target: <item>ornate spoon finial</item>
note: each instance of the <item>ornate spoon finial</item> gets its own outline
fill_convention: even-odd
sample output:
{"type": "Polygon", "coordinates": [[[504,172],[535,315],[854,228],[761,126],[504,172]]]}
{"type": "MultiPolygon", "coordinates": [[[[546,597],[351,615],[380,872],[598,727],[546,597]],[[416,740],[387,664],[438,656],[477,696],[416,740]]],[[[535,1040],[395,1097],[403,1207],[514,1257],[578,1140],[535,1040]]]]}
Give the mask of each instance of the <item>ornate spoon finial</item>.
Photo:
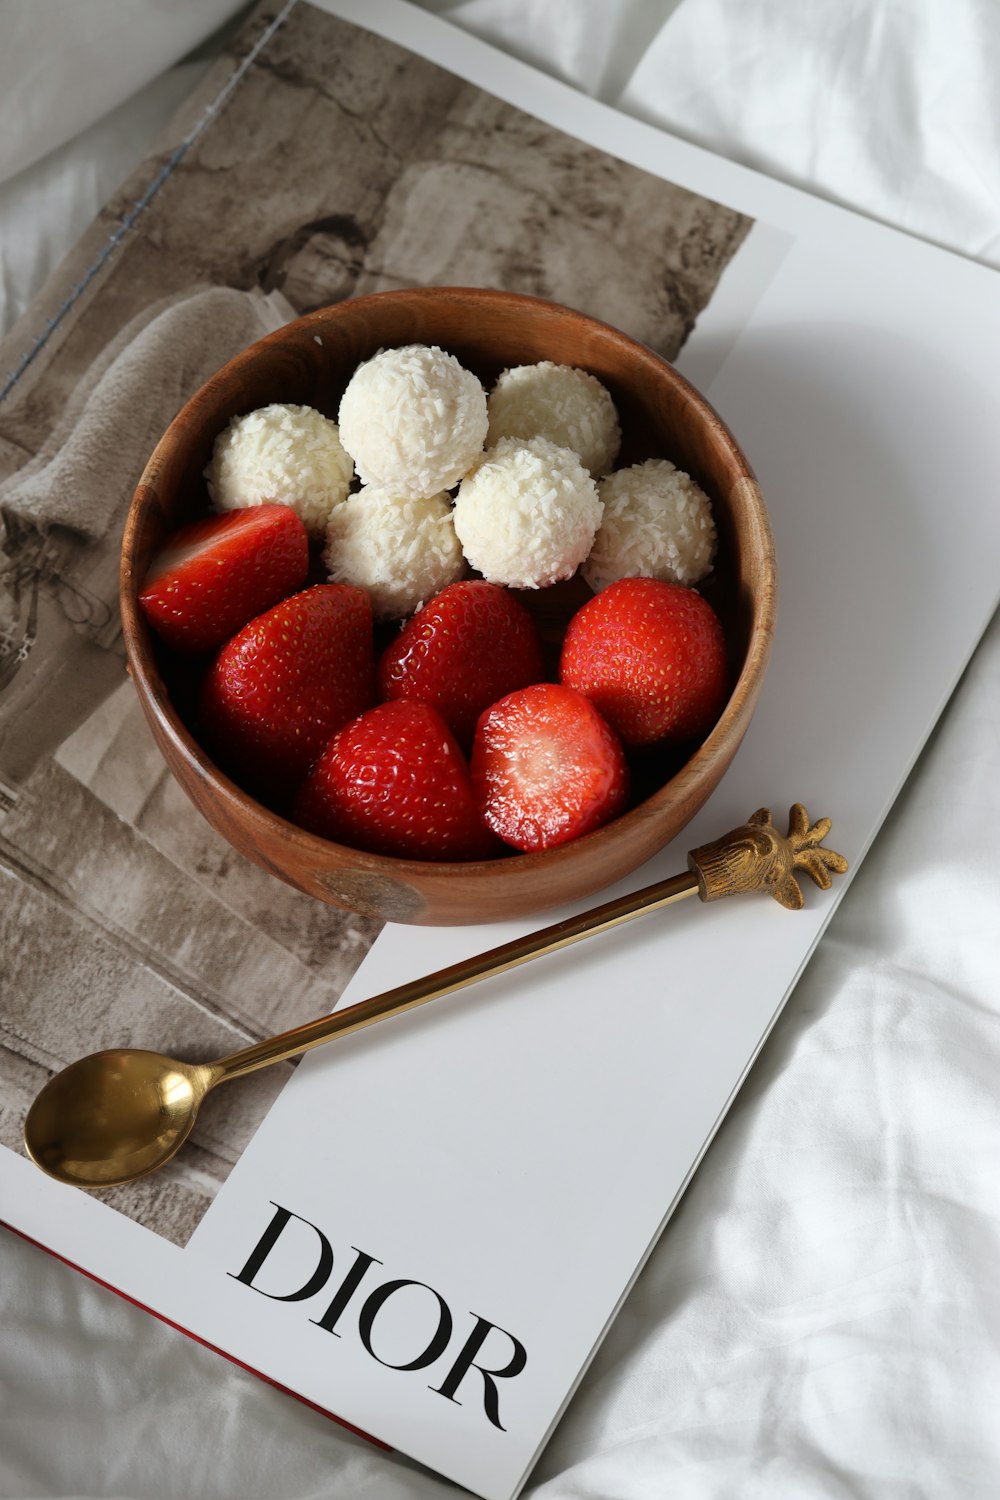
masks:
{"type": "Polygon", "coordinates": [[[788,836],[778,833],[767,808],[757,809],[745,824],[720,839],[691,851],[688,857],[688,868],[697,876],[701,900],[710,901],[740,893],[765,890],[785,907],[794,910],[804,906],[803,891],[793,872],[802,869],[824,890],[831,886],[831,873],[844,874],[849,866],[845,857],[821,845],[831,828],[831,819],[823,818],[811,825],[804,805],[795,802],[790,810],[788,836]]]}

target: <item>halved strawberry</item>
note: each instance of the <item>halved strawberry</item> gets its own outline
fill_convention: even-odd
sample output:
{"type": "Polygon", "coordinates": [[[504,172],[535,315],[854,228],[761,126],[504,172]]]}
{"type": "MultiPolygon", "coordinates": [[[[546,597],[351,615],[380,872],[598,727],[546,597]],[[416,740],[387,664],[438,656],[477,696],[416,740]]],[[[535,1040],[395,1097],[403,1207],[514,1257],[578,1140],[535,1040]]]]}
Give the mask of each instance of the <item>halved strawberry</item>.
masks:
{"type": "Polygon", "coordinates": [[[170,645],[185,652],[209,651],[222,644],[257,615],[304,585],[309,564],[308,537],[301,519],[289,506],[274,504],[226,512],[185,526],[172,534],[153,560],[138,601],[152,628],[170,645]]]}
{"type": "Polygon", "coordinates": [[[297,795],[292,810],[292,819],[321,836],[378,854],[433,860],[471,860],[487,858],[501,849],[478,815],[473,799],[467,762],[454,736],[435,709],[416,700],[401,700],[376,706],[345,726],[330,742],[297,795]]]}
{"type": "Polygon", "coordinates": [[[346,584],[319,584],[292,596],[253,620],[219,651],[203,679],[200,700],[200,721],[205,744],[233,779],[273,804],[288,799],[333,734],[372,704],[374,697],[373,623],[370,599],[362,589],[346,584]]]}
{"type": "Polygon", "coordinates": [[[632,577],[614,582],[586,603],[569,622],[561,654],[559,679],[587,696],[627,744],[679,743],[704,737],[722,711],[727,695],[726,647],[722,627],[712,607],[693,589],[649,578],[632,577]]]}
{"type": "Polygon", "coordinates": [[[435,706],[464,747],[470,747],[479,715],[500,697],[513,690],[541,680],[545,674],[541,643],[535,624],[524,605],[502,586],[479,580],[466,580],[448,586],[414,615],[380,657],[377,682],[383,699],[415,698],[435,706]]]}
{"type": "Polygon", "coordinates": [[[603,825],[623,809],[628,794],[628,773],[624,753],[617,736],[587,699],[569,686],[541,683],[508,694],[484,713],[477,728],[471,763],[473,790],[485,821],[504,841],[525,852],[557,846],[603,825]]]}

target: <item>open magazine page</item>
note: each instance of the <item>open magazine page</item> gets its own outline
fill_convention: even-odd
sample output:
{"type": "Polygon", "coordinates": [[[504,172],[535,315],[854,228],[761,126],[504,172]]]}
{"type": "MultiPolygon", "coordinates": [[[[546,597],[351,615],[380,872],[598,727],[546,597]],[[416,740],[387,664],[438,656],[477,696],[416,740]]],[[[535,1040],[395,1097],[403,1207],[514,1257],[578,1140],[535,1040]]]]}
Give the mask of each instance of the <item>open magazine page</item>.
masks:
{"type": "Polygon", "coordinates": [[[702,386],[751,455],[772,514],[781,571],[780,634],[759,714],[730,774],[683,839],[630,882],[635,886],[684,866],[683,851],[742,821],[755,806],[801,800],[836,817],[836,844],[857,867],[995,604],[995,518],[973,503],[996,400],[987,377],[995,341],[982,311],[983,273],[631,125],[406,8],[308,7],[260,10],[77,256],[90,277],[36,354],[25,326],[11,338],[13,380],[0,411],[4,473],[0,730],[2,934],[11,1001],[0,1024],[0,1217],[215,1346],[486,1497],[515,1494],[723,1116],[837,901],[828,895],[797,916],[749,907],[677,914],[496,984],[480,1000],[450,1003],[245,1083],[211,1101],[191,1147],[162,1175],[89,1197],[46,1181],[19,1154],[24,1109],[49,1073],[93,1046],[133,1043],[209,1056],[502,941],[517,924],[444,932],[392,927],[312,903],[239,860],[190,810],[151,746],[124,672],[115,611],[117,545],[133,482],[171,407],[272,318],[386,287],[440,283],[504,286],[576,305],[651,344],[702,386]],[[954,505],[945,523],[929,473],[942,429],[954,458],[954,505]],[[96,247],[159,179],[129,238],[104,260],[96,247]],[[977,543],[958,565],[946,543],[955,526],[977,543]],[[949,289],[940,316],[926,311],[929,280],[949,289]]]}

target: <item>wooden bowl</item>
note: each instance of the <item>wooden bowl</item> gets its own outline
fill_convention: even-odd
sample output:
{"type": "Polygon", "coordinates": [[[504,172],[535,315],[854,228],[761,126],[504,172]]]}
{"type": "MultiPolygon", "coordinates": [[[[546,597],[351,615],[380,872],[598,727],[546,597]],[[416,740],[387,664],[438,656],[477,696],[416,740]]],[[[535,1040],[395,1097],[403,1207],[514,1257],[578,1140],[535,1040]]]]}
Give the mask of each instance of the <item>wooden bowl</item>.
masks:
{"type": "MultiPolygon", "coordinates": [[[[751,468],[731,434],[709,404],[663,359],[619,331],[565,307],[524,296],[480,289],[428,288],[381,293],[323,308],[266,337],[223,367],[184,407],[157,445],[137,486],[124,533],[121,573],[121,613],[131,674],[152,731],[174,775],[209,822],[240,852],[282,879],[327,903],[398,922],[445,925],[518,917],[594,893],[637,867],[678,834],[718,784],[745,734],[762,683],[774,628],[776,584],[772,541],[766,511],[751,468]],[[185,670],[152,638],[136,600],[151,560],[168,532],[208,509],[203,473],[215,440],[233,416],[273,402],[306,403],[336,418],[342,389],[358,364],[381,348],[409,343],[438,344],[476,373],[488,390],[501,368],[546,359],[587,369],[609,388],[620,413],[624,438],[619,466],[655,456],[668,457],[698,480],[711,497],[720,540],[716,566],[701,589],[722,618],[729,649],[732,696],[705,742],[682,756],[651,753],[634,770],[640,800],[608,826],[556,849],[474,863],[431,862],[375,856],[313,836],[253,800],[214,766],[185,721],[185,670]]],[[[589,590],[575,582],[520,595],[537,610],[544,632],[558,632],[589,590]]]]}

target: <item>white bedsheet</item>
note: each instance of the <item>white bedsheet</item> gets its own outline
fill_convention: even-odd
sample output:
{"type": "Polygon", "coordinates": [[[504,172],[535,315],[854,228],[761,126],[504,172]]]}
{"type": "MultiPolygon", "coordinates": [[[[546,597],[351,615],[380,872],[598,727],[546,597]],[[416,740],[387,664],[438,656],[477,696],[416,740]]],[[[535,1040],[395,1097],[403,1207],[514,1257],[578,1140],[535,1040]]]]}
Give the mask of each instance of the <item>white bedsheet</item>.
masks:
{"type": "MultiPolygon", "coordinates": [[[[535,1499],[784,1497],[982,1497],[1000,1495],[1000,1223],[998,1091],[1000,1076],[1000,861],[1000,623],[996,619],[724,1126],[540,1462],[528,1491],[535,1499]]],[[[605,99],[728,155],[990,264],[1000,263],[1000,8],[969,0],[812,0],[805,6],[769,0],[428,0],[428,8],[605,99]]],[[[453,1494],[452,1487],[364,1443],[5,1232],[0,1239],[0,1492],[2,1496],[263,1497],[412,1499],[453,1494]]],[[[179,4],[6,0],[0,61],[0,325],[7,326],[196,79],[201,61],[176,62],[237,9],[229,0],[179,4]]],[[[995,476],[983,475],[983,504],[998,504],[995,476]]],[[[947,503],[947,455],[942,455],[942,503],[947,503]]]]}

